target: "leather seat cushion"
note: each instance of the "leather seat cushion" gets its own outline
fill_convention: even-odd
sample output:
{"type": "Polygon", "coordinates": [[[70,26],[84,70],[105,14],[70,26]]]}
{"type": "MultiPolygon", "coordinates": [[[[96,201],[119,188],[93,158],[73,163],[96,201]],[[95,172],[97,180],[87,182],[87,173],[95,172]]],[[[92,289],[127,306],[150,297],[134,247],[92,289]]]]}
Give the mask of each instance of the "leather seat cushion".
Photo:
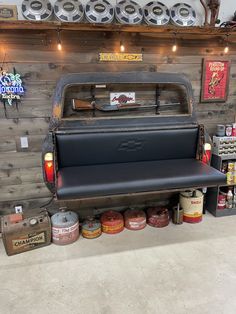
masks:
{"type": "Polygon", "coordinates": [[[58,199],[77,199],[81,198],[121,194],[152,191],[188,188],[195,187],[200,187],[215,186],[226,183],[226,176],[217,170],[194,159],[176,159],[174,160],[165,160],[127,163],[120,163],[101,165],[96,165],[73,167],[67,167],[59,169],[58,173],[57,190],[57,195],[58,199]]]}
{"type": "Polygon", "coordinates": [[[198,127],[192,127],[194,128],[182,129],[154,130],[136,131],[125,131],[88,133],[66,134],[56,134],[57,154],[59,168],[101,164],[122,163],[174,159],[195,158],[196,154],[198,135],[198,127]]]}

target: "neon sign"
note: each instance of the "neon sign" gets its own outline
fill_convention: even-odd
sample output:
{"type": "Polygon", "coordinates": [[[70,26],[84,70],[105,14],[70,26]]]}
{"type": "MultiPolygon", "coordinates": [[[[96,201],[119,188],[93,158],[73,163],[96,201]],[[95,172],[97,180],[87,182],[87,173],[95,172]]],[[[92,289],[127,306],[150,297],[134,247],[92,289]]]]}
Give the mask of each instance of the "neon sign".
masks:
{"type": "Polygon", "coordinates": [[[22,95],[24,95],[25,91],[24,87],[22,85],[22,81],[20,75],[20,74],[15,73],[15,69],[14,68],[14,73],[9,73],[5,71],[1,71],[0,74],[0,91],[1,99],[4,103],[5,105],[6,101],[11,107],[13,105],[13,101],[15,101],[20,100],[22,95]]]}

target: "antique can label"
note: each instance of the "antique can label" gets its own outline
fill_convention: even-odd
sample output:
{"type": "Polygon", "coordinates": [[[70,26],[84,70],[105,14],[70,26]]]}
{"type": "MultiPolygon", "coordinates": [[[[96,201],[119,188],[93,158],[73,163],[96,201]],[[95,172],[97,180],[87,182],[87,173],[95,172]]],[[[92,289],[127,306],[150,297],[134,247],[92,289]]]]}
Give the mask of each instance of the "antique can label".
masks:
{"type": "Polygon", "coordinates": [[[34,247],[38,245],[42,244],[46,242],[46,236],[45,232],[38,232],[40,233],[35,233],[22,236],[17,239],[13,239],[12,242],[12,249],[15,250],[23,249],[34,247]]]}
{"type": "Polygon", "coordinates": [[[63,228],[52,227],[53,235],[53,237],[57,235],[69,234],[69,233],[73,232],[78,229],[78,222],[75,223],[75,224],[69,227],[63,228]]]}
{"type": "Polygon", "coordinates": [[[227,178],[227,184],[229,185],[234,183],[234,172],[227,172],[227,176],[226,174],[227,178]]]}
{"type": "Polygon", "coordinates": [[[90,230],[82,229],[82,236],[86,238],[91,239],[99,237],[102,233],[102,232],[101,228],[99,228],[95,230],[90,230]]]}
{"type": "Polygon", "coordinates": [[[232,137],[232,125],[226,125],[226,130],[225,128],[226,136],[230,137],[231,135],[232,137]]]}
{"type": "Polygon", "coordinates": [[[79,235],[79,222],[76,222],[75,224],[69,227],[59,228],[61,227],[52,227],[52,239],[55,244],[59,244],[63,245],[64,244],[68,244],[72,243],[78,239],[79,235]]]}
{"type": "Polygon", "coordinates": [[[233,162],[228,162],[228,172],[230,172],[234,171],[235,163],[233,162]]]}
{"type": "Polygon", "coordinates": [[[118,232],[117,233],[123,230],[124,226],[123,222],[112,226],[110,225],[104,225],[103,223],[102,228],[103,232],[108,233],[114,233],[118,232]]]}

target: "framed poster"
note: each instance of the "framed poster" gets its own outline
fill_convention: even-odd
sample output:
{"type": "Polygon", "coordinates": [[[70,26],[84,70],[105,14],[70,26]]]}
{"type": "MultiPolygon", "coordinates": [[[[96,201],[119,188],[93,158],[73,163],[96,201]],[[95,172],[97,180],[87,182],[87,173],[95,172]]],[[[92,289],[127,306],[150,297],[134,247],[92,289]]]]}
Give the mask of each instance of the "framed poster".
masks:
{"type": "Polygon", "coordinates": [[[230,69],[230,61],[228,60],[219,58],[215,59],[207,59],[209,58],[203,60],[202,78],[201,95],[201,102],[224,102],[227,100],[228,92],[229,79],[230,69]]]}

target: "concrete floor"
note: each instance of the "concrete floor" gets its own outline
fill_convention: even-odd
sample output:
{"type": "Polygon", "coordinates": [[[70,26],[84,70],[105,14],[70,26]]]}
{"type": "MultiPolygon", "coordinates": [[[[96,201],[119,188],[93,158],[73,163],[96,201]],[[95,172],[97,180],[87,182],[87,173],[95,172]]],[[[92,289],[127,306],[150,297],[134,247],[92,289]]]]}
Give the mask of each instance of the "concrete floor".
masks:
{"type": "Polygon", "coordinates": [[[236,216],[217,219],[207,214],[203,222],[195,225],[185,224],[181,226],[171,225],[161,230],[148,227],[142,231],[134,232],[126,230],[118,235],[103,235],[95,240],[80,239],[72,245],[61,247],[53,245],[40,249],[11,257],[7,257],[0,240],[0,314],[52,314],[56,313],[71,314],[147,314],[236,314],[236,216]]]}

